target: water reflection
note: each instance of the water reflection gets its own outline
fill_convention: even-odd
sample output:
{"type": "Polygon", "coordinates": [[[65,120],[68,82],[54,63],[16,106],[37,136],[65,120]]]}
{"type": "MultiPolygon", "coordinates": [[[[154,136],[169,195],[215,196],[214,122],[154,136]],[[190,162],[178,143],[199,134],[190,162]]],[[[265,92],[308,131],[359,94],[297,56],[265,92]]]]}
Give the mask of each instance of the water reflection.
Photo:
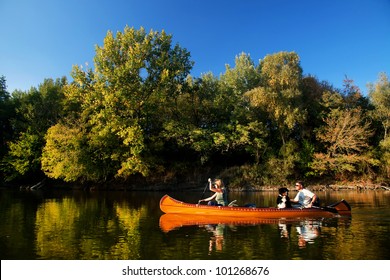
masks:
{"type": "Polygon", "coordinates": [[[312,221],[305,221],[300,223],[296,228],[298,235],[298,244],[300,248],[306,247],[306,243],[313,244],[315,239],[320,235],[321,223],[320,221],[316,221],[310,220],[312,221]]]}
{"type": "Polygon", "coordinates": [[[273,219],[241,218],[229,217],[219,217],[181,214],[163,214],[160,218],[159,224],[161,231],[167,234],[173,232],[179,232],[186,229],[191,228],[205,229],[209,234],[209,240],[203,242],[208,242],[209,254],[221,252],[229,252],[231,248],[226,248],[228,244],[232,245],[230,240],[233,234],[239,236],[241,231],[249,227],[256,229],[256,226],[262,226],[258,228],[261,232],[260,238],[268,240],[274,243],[277,237],[291,248],[295,244],[301,249],[314,244],[321,234],[322,227],[326,227],[326,232],[333,231],[337,231],[340,225],[344,229],[349,227],[352,218],[307,218],[285,219],[287,218],[273,219]]]}
{"type": "Polygon", "coordinates": [[[282,219],[280,219],[278,223],[278,227],[280,232],[280,236],[281,238],[290,239],[291,229],[292,225],[291,223],[287,223],[282,219]]]}
{"type": "Polygon", "coordinates": [[[290,222],[299,221],[302,219],[268,219],[252,217],[238,217],[216,216],[208,216],[185,214],[163,214],[160,218],[159,224],[160,228],[163,232],[167,232],[186,226],[203,226],[208,225],[223,224],[231,226],[238,226],[266,224],[277,224],[280,222],[290,222]]]}
{"type": "Polygon", "coordinates": [[[217,224],[215,225],[205,225],[206,230],[212,233],[212,236],[210,237],[209,246],[209,256],[213,252],[215,247],[215,251],[219,252],[223,251],[224,241],[224,237],[226,228],[226,224],[217,224]]]}
{"type": "MultiPolygon", "coordinates": [[[[92,193],[60,192],[12,192],[0,190],[0,259],[178,259],[344,259],[389,259],[390,255],[389,247],[390,205],[390,192],[354,192],[320,193],[323,203],[327,204],[344,198],[352,205],[352,218],[318,219],[277,219],[273,220],[233,219],[223,217],[219,220],[189,216],[182,217],[163,215],[158,206],[159,201],[163,194],[146,192],[96,192],[92,193]]],[[[265,206],[274,204],[275,193],[249,193],[251,194],[232,193],[231,198],[236,199],[241,203],[252,201],[259,205],[265,206]]],[[[182,200],[199,199],[199,193],[181,192],[182,200]]]]}
{"type": "Polygon", "coordinates": [[[140,259],[141,235],[139,229],[141,217],[148,215],[146,206],[138,209],[130,208],[128,204],[124,202],[112,202],[108,200],[103,200],[87,199],[82,203],[72,198],[66,198],[59,200],[49,200],[40,204],[36,212],[35,227],[35,251],[39,258],[46,259],[140,259]]]}
{"type": "Polygon", "coordinates": [[[298,246],[301,248],[305,248],[307,244],[314,244],[315,239],[320,236],[321,232],[321,228],[323,219],[313,220],[314,219],[302,220],[298,220],[294,222],[291,221],[287,222],[283,219],[280,219],[278,223],[279,232],[282,239],[291,239],[291,232],[293,225],[295,229],[298,236],[298,246]]]}

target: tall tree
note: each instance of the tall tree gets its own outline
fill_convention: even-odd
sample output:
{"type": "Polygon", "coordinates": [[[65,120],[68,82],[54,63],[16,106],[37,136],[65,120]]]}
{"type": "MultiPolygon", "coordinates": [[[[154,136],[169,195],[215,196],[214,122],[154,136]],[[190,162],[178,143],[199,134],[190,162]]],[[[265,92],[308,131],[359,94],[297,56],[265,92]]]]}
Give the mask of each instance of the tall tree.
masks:
{"type": "MultiPolygon", "coordinates": [[[[147,34],[143,28],[137,30],[127,27],[121,32],[117,32],[115,38],[112,32],[107,32],[103,46],[96,46],[95,64],[94,71],[89,69],[85,71],[79,67],[74,67],[72,74],[75,82],[67,88],[66,94],[71,101],[70,108],[77,107],[81,108],[80,114],[75,116],[87,135],[87,140],[83,149],[89,151],[90,159],[87,163],[79,158],[78,162],[86,164],[84,170],[95,170],[97,180],[105,180],[114,176],[125,178],[133,174],[141,174],[146,175],[158,160],[153,153],[153,149],[158,149],[160,140],[160,134],[174,99],[181,93],[181,87],[193,65],[188,51],[178,45],[172,46],[172,36],[165,33],[152,31],[147,34]]],[[[53,170],[57,164],[61,164],[61,157],[57,157],[59,162],[45,160],[44,171],[50,176],[55,176],[53,170]]],[[[61,137],[56,133],[48,135],[48,142],[56,141],[51,137],[61,137]]],[[[58,178],[67,177],[65,168],[62,173],[55,173],[58,178]]],[[[72,149],[79,146],[69,145],[66,149],[72,149]]],[[[69,123],[64,123],[70,130],[73,126],[69,123]]],[[[57,152],[61,153],[63,149],[57,146],[57,152]]],[[[72,177],[72,180],[83,179],[72,177]]],[[[79,156],[83,153],[74,153],[79,156]]]]}
{"type": "Polygon", "coordinates": [[[239,154],[248,153],[258,158],[260,154],[259,150],[263,144],[263,140],[265,132],[264,125],[255,118],[248,115],[248,100],[243,96],[245,92],[259,85],[260,77],[259,71],[251,59],[249,55],[243,53],[236,57],[234,66],[226,65],[226,72],[220,75],[219,79],[211,73],[206,73],[199,79],[189,79],[187,85],[188,92],[180,96],[178,106],[179,110],[177,116],[172,118],[170,124],[166,129],[168,137],[174,138],[182,146],[186,146],[200,154],[201,163],[206,163],[212,155],[219,159],[224,159],[239,154]]]}
{"type": "Polygon", "coordinates": [[[229,89],[233,91],[233,95],[241,97],[244,93],[260,85],[260,72],[258,67],[254,63],[249,54],[243,53],[235,57],[235,63],[234,67],[229,66],[231,65],[226,65],[225,73],[221,74],[220,79],[222,89],[229,89]]]}
{"type": "Polygon", "coordinates": [[[390,138],[389,134],[390,124],[390,83],[388,78],[385,73],[380,73],[378,80],[375,84],[369,85],[369,96],[371,103],[374,107],[374,110],[372,110],[373,118],[381,123],[383,128],[383,133],[380,133],[380,141],[379,145],[380,151],[380,158],[382,162],[381,166],[384,174],[385,178],[390,178],[390,138]]]}
{"type": "Polygon", "coordinates": [[[0,159],[1,157],[5,151],[5,142],[11,132],[11,128],[10,123],[9,121],[13,114],[13,107],[10,101],[10,96],[7,90],[6,80],[4,76],[0,76],[0,131],[1,129],[0,136],[0,159]]]}
{"type": "Polygon", "coordinates": [[[385,73],[381,73],[378,80],[375,85],[371,84],[369,87],[369,97],[371,102],[375,108],[373,112],[375,118],[379,120],[382,124],[384,132],[384,138],[388,138],[388,132],[390,128],[390,83],[388,78],[385,73]]]}
{"type": "Polygon", "coordinates": [[[348,108],[356,108],[358,107],[364,110],[368,109],[369,99],[364,96],[363,95],[359,87],[354,84],[354,81],[346,76],[343,82],[343,87],[342,94],[344,98],[345,102],[345,107],[348,108]]]}
{"type": "Polygon", "coordinates": [[[62,113],[63,87],[67,82],[65,78],[55,80],[51,79],[45,79],[43,83],[36,88],[31,88],[28,92],[14,91],[12,98],[16,111],[15,117],[11,119],[13,126],[14,139],[8,143],[8,152],[5,157],[3,166],[9,180],[25,175],[32,174],[37,174],[41,168],[40,161],[45,140],[44,139],[47,129],[61,118],[62,113]]]}
{"type": "Polygon", "coordinates": [[[3,158],[7,151],[7,141],[12,140],[12,126],[10,121],[12,117],[14,117],[15,110],[12,102],[11,102],[9,93],[7,91],[6,79],[4,76],[0,76],[0,172],[1,178],[0,183],[5,178],[5,174],[3,174],[3,158]]]}
{"type": "Polygon", "coordinates": [[[248,91],[245,96],[249,102],[250,111],[265,125],[268,137],[263,146],[264,158],[262,163],[265,181],[269,183],[281,183],[293,174],[297,158],[297,148],[296,139],[292,136],[294,131],[304,123],[306,116],[306,111],[303,107],[302,96],[302,70],[299,57],[295,52],[279,52],[279,53],[268,55],[260,62],[260,73],[261,81],[260,86],[248,91]],[[275,169],[278,174],[278,182],[271,178],[275,178],[275,169]]]}
{"type": "Polygon", "coordinates": [[[306,112],[301,106],[301,101],[302,93],[300,87],[302,76],[302,70],[300,64],[299,56],[293,52],[281,52],[276,54],[266,56],[261,62],[261,73],[262,81],[261,86],[249,91],[247,95],[252,106],[260,109],[266,113],[269,118],[270,127],[268,131],[278,131],[281,140],[284,145],[293,129],[297,124],[301,124],[305,120],[306,112]]]}

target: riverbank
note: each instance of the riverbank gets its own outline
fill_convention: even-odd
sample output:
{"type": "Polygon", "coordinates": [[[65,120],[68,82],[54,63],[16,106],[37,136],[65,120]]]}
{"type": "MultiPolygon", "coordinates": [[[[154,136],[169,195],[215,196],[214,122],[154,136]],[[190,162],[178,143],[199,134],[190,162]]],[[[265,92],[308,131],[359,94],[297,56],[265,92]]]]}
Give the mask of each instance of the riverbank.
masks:
{"type": "MultiPolygon", "coordinates": [[[[52,189],[95,191],[203,191],[206,187],[206,183],[189,182],[177,184],[162,183],[140,184],[130,184],[114,182],[101,184],[93,183],[75,184],[65,183],[61,181],[55,181],[46,179],[30,185],[31,184],[8,184],[1,187],[25,190],[39,190],[52,189]]],[[[307,184],[307,189],[317,192],[332,191],[358,191],[379,190],[390,191],[390,189],[387,185],[370,183],[370,184],[355,183],[351,182],[350,183],[342,182],[344,183],[324,184],[307,184]]],[[[254,192],[275,191],[282,187],[287,187],[290,191],[294,189],[294,187],[278,185],[268,186],[254,186],[230,187],[227,183],[227,187],[230,192],[254,192]]]]}
{"type": "MultiPolygon", "coordinates": [[[[344,191],[348,190],[353,191],[378,190],[381,190],[390,191],[390,187],[378,184],[361,185],[355,184],[333,184],[321,185],[317,184],[315,185],[311,185],[307,186],[307,189],[318,192],[321,191],[344,191]]],[[[250,189],[246,189],[236,188],[229,191],[254,191],[252,192],[261,191],[273,191],[277,190],[282,186],[258,186],[250,189]]],[[[295,188],[292,187],[288,187],[287,185],[287,188],[291,190],[295,188]]]]}

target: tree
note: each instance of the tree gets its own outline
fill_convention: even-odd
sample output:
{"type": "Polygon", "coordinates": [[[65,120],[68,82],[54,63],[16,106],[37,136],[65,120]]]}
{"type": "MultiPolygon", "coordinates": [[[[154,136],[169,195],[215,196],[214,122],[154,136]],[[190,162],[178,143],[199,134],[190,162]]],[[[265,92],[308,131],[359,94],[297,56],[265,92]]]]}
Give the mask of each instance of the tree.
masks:
{"type": "Polygon", "coordinates": [[[381,167],[386,178],[390,178],[390,138],[388,134],[390,127],[390,83],[386,74],[385,73],[381,73],[377,82],[373,85],[374,84],[369,85],[369,95],[370,101],[374,108],[372,111],[373,118],[381,123],[383,128],[380,139],[379,145],[380,159],[382,163],[381,167]]]}
{"type": "Polygon", "coordinates": [[[306,139],[311,142],[315,142],[315,139],[313,131],[320,126],[323,125],[323,115],[328,112],[324,112],[326,108],[323,103],[323,99],[324,95],[329,95],[335,91],[331,85],[324,81],[319,81],[316,77],[308,75],[302,79],[302,107],[306,109],[307,114],[307,118],[302,127],[300,138],[306,139]]]}
{"type": "Polygon", "coordinates": [[[318,152],[314,154],[314,160],[311,168],[317,173],[321,175],[335,175],[342,178],[349,174],[353,174],[362,173],[360,167],[370,165],[377,165],[376,161],[368,155],[369,139],[373,133],[370,127],[370,123],[364,120],[361,109],[344,109],[334,108],[324,121],[325,125],[319,128],[316,135],[318,140],[324,145],[325,152],[318,152]]]}
{"type": "Polygon", "coordinates": [[[303,107],[302,92],[302,70],[300,65],[299,56],[293,52],[281,52],[271,55],[267,55],[260,63],[260,73],[261,81],[259,86],[247,92],[244,97],[248,100],[248,107],[252,115],[256,117],[266,128],[265,138],[262,146],[263,156],[263,160],[262,167],[265,181],[271,183],[283,183],[288,177],[292,175],[297,163],[297,154],[298,150],[297,146],[296,139],[293,135],[297,129],[303,125],[306,118],[306,111],[303,107]],[[276,179],[275,172],[279,174],[276,179]]]}
{"type": "Polygon", "coordinates": [[[369,102],[368,98],[364,97],[359,87],[354,84],[354,81],[346,76],[343,82],[344,82],[342,93],[345,103],[346,108],[356,108],[358,107],[364,110],[367,110],[369,102]]]}
{"type": "MultiPolygon", "coordinates": [[[[66,88],[67,104],[69,109],[80,108],[80,114],[73,114],[63,123],[68,129],[72,129],[71,123],[76,119],[87,136],[84,149],[88,151],[94,171],[90,169],[84,169],[93,174],[87,178],[94,178],[94,181],[103,181],[115,176],[126,178],[134,174],[147,175],[151,169],[157,165],[156,149],[160,148],[161,134],[165,122],[169,119],[174,101],[181,92],[181,87],[193,65],[188,51],[178,45],[172,46],[172,36],[165,33],[152,31],[146,33],[144,29],[136,30],[132,28],[126,27],[123,32],[117,32],[115,38],[112,32],[107,32],[103,46],[96,46],[95,65],[94,70],[88,69],[84,71],[81,67],[74,67],[72,73],[74,82],[66,88]]],[[[57,162],[45,159],[46,174],[51,176],[57,162]]],[[[68,177],[64,168],[58,176],[70,178],[73,180],[82,179],[75,176],[68,177]]],[[[47,137],[52,142],[61,137],[56,132],[47,137]]],[[[57,149],[58,153],[75,147],[71,145],[67,147],[57,149]]]]}
{"type": "Polygon", "coordinates": [[[245,95],[249,98],[251,106],[261,109],[267,115],[270,120],[266,122],[270,125],[269,132],[278,131],[282,144],[284,145],[293,129],[298,124],[302,124],[305,119],[306,114],[305,110],[301,107],[301,98],[302,94],[300,87],[302,76],[302,70],[300,66],[299,57],[295,52],[281,52],[276,54],[266,56],[261,63],[261,75],[262,81],[261,86],[250,91],[245,95]]]}
{"type": "Polygon", "coordinates": [[[375,108],[373,112],[374,118],[379,120],[382,124],[384,131],[384,138],[388,138],[388,131],[390,128],[390,83],[386,74],[385,73],[381,73],[377,82],[375,85],[370,84],[369,89],[369,97],[371,102],[375,108]]]}
{"type": "Polygon", "coordinates": [[[10,101],[10,96],[7,90],[6,80],[4,76],[0,76],[0,128],[1,132],[0,137],[0,159],[1,159],[6,150],[5,148],[6,144],[6,140],[10,138],[11,136],[12,130],[10,122],[11,117],[13,117],[14,111],[13,105],[10,101]]]}
{"type": "Polygon", "coordinates": [[[231,90],[233,96],[237,96],[241,98],[244,93],[260,85],[260,73],[258,68],[254,63],[249,54],[243,53],[235,57],[235,64],[233,68],[229,65],[226,65],[226,71],[220,77],[221,86],[223,90],[231,90]]]}
{"type": "Polygon", "coordinates": [[[48,177],[58,179],[62,179],[67,182],[75,181],[80,179],[93,181],[95,179],[93,170],[88,170],[91,166],[90,160],[91,158],[87,156],[84,146],[86,142],[86,138],[82,130],[77,126],[70,128],[64,125],[56,124],[48,129],[46,136],[46,143],[43,150],[42,157],[42,169],[48,177]]]}
{"type": "Polygon", "coordinates": [[[191,77],[187,80],[186,92],[181,94],[177,101],[177,114],[173,115],[169,123],[166,127],[166,136],[177,143],[181,148],[185,147],[199,154],[200,163],[204,164],[213,157],[225,163],[227,158],[238,158],[238,155],[253,155],[257,160],[260,156],[260,150],[264,147],[265,129],[262,123],[248,114],[248,101],[244,96],[245,92],[259,85],[260,77],[258,69],[254,64],[249,55],[243,53],[236,57],[234,68],[226,64],[226,72],[220,75],[219,79],[211,73],[203,74],[198,80],[191,77]]]}
{"type": "Polygon", "coordinates": [[[43,83],[38,86],[38,89],[32,87],[28,92],[14,91],[12,98],[16,112],[14,117],[10,119],[13,129],[13,140],[8,142],[8,152],[3,161],[3,168],[7,174],[7,179],[10,180],[30,174],[39,174],[41,167],[40,163],[42,151],[44,144],[44,139],[47,129],[61,118],[62,112],[62,103],[63,97],[62,88],[67,82],[65,78],[55,80],[49,79],[45,79],[43,83]]]}

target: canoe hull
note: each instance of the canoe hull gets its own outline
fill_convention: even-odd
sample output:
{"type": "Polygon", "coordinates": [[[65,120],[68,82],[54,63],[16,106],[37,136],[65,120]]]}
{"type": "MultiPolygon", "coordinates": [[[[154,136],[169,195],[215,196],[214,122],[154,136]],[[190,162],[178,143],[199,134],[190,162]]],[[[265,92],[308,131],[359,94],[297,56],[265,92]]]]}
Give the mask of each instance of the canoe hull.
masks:
{"type": "Polygon", "coordinates": [[[267,219],[280,218],[293,218],[304,217],[313,218],[324,217],[347,216],[351,216],[351,209],[348,203],[343,200],[333,205],[322,208],[305,208],[301,209],[291,208],[285,209],[271,208],[255,208],[239,207],[217,206],[213,206],[193,204],[182,202],[166,195],[160,199],[160,208],[164,213],[171,214],[186,214],[190,215],[213,216],[235,217],[256,218],[263,218],[267,219]]]}

